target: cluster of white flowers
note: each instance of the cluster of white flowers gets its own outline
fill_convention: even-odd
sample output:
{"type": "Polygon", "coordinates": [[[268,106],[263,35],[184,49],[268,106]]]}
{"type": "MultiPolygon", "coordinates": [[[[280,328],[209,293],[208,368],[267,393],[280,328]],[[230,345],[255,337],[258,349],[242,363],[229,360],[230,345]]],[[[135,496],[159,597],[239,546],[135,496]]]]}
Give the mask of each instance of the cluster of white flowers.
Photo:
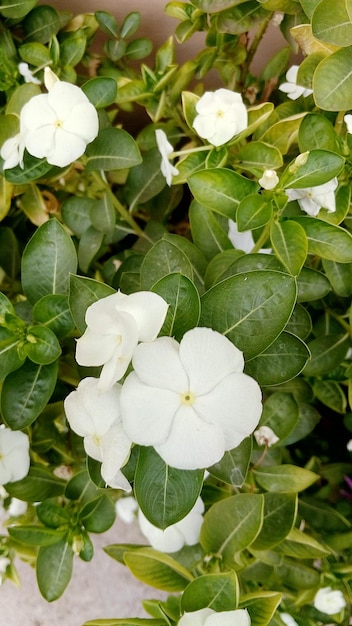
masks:
{"type": "Polygon", "coordinates": [[[102,476],[109,486],[130,490],[130,486],[120,470],[127,461],[132,443],[153,447],[167,464],[180,469],[196,469],[205,468],[219,461],[226,451],[234,448],[253,432],[259,421],[262,410],[261,389],[254,379],[243,373],[244,362],[242,353],[223,335],[209,328],[198,327],[186,332],[180,343],[170,337],[157,337],[163,325],[168,305],[159,295],[149,292],[139,292],[128,296],[119,292],[100,300],[88,307],[86,314],[87,328],[84,334],[77,342],[76,357],[79,363],[89,366],[102,365],[101,378],[87,378],[82,380],[77,389],[69,394],[65,400],[65,411],[72,430],[84,438],[84,446],[88,455],[102,462],[102,476]],[[133,368],[122,383],[118,382],[125,374],[131,360],[133,368]]]}
{"type": "MultiPolygon", "coordinates": [[[[18,134],[4,142],[0,152],[1,157],[4,161],[3,170],[10,169],[18,165],[23,166],[23,156],[26,149],[33,157],[46,158],[49,164],[61,167],[66,167],[84,154],[87,144],[97,137],[99,126],[97,111],[80,88],[64,81],[60,81],[47,66],[44,71],[44,82],[48,92],[34,96],[22,107],[20,114],[20,129],[18,134]]],[[[19,68],[27,80],[33,79],[26,67],[19,68]]]]}

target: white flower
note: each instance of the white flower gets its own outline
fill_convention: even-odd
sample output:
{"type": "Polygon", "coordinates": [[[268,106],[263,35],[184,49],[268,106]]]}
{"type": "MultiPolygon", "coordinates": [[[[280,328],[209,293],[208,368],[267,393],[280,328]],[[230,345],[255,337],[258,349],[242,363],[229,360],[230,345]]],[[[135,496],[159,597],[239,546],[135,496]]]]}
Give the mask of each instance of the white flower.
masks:
{"type": "Polygon", "coordinates": [[[19,481],[27,475],[30,466],[29,445],[29,440],[28,435],[20,431],[13,431],[9,428],[2,426],[0,429],[0,484],[4,485],[10,482],[19,481]]]}
{"type": "MultiPolygon", "coordinates": [[[[244,251],[242,252],[250,253],[255,245],[251,230],[239,232],[236,222],[230,219],[228,222],[228,236],[231,242],[235,248],[244,251]]],[[[264,248],[260,250],[260,253],[267,254],[271,254],[272,250],[268,248],[264,248]]]]}
{"type": "Polygon", "coordinates": [[[138,504],[133,496],[126,496],[128,497],[119,498],[116,502],[115,506],[116,512],[118,516],[123,522],[127,524],[131,524],[136,518],[136,513],[138,510],[138,504]]]}
{"type": "Polygon", "coordinates": [[[87,145],[97,136],[99,127],[97,111],[79,87],[64,81],[54,80],[51,75],[53,74],[49,68],[45,68],[45,83],[49,88],[48,93],[32,97],[23,107],[20,114],[20,130],[27,151],[33,156],[47,159],[48,163],[61,167],[65,167],[73,162],[83,154],[87,145]]]}
{"type": "Polygon", "coordinates": [[[31,83],[39,85],[41,82],[38,78],[34,76],[32,72],[29,68],[28,64],[24,62],[20,62],[18,65],[18,69],[19,73],[23,76],[26,83],[31,83]]]}
{"type": "Polygon", "coordinates": [[[286,74],[286,78],[288,82],[283,83],[279,86],[279,90],[287,94],[288,98],[295,100],[301,96],[306,97],[313,93],[313,91],[300,85],[297,85],[297,78],[299,66],[293,64],[289,69],[286,74]]]}
{"type": "Polygon", "coordinates": [[[279,437],[275,433],[270,427],[263,425],[258,430],[254,431],[254,436],[258,445],[261,446],[265,445],[269,447],[273,445],[279,441],[279,437]]]}
{"type": "Polygon", "coordinates": [[[325,587],[320,589],[319,589],[314,598],[314,607],[321,612],[325,613],[329,615],[333,615],[340,612],[346,605],[346,601],[341,591],[339,590],[334,590],[330,587],[325,587]]]}
{"type": "Polygon", "coordinates": [[[141,343],[135,350],[133,357],[134,370],[126,379],[121,391],[121,412],[124,426],[128,435],[135,443],[154,447],[166,464],[182,469],[205,468],[219,461],[226,450],[234,448],[253,431],[258,423],[262,409],[260,387],[254,379],[243,373],[244,362],[242,353],[223,335],[209,328],[194,328],[185,334],[180,343],[170,337],[161,337],[151,343],[141,343]]]}
{"type": "Polygon", "coordinates": [[[17,517],[23,515],[26,511],[28,506],[26,501],[19,500],[18,498],[13,497],[11,500],[10,505],[8,508],[8,515],[11,517],[17,517]]]}
{"type": "Polygon", "coordinates": [[[205,92],[196,105],[196,110],[198,114],[194,119],[193,126],[199,136],[209,141],[212,145],[217,146],[223,145],[243,130],[247,128],[248,122],[247,110],[243,102],[241,94],[222,88],[212,92],[205,92]]]}
{"type": "Polygon", "coordinates": [[[348,114],[344,116],[344,120],[346,124],[347,128],[347,132],[351,134],[352,132],[352,114],[348,114]]]}
{"type": "Polygon", "coordinates": [[[262,188],[266,190],[270,190],[274,189],[277,185],[279,181],[279,178],[275,170],[269,169],[264,170],[262,177],[258,180],[258,181],[262,188]]]}
{"type": "Polygon", "coordinates": [[[290,201],[297,200],[301,209],[311,216],[317,216],[321,208],[325,209],[330,213],[336,212],[336,207],[335,190],[338,185],[338,181],[336,177],[326,183],[314,187],[298,189],[286,189],[286,194],[290,201]]]}
{"type": "Polygon", "coordinates": [[[162,173],[165,178],[169,187],[171,185],[173,176],[179,173],[178,169],[170,163],[169,159],[169,155],[173,153],[173,147],[168,140],[167,136],[163,130],[157,129],[155,132],[157,146],[162,158],[160,167],[162,173]]]}
{"type": "Polygon", "coordinates": [[[291,615],[285,612],[281,612],[280,615],[281,620],[287,625],[285,626],[298,626],[297,622],[294,619],[291,615]]]}
{"type": "Polygon", "coordinates": [[[89,377],[80,381],[77,389],[69,394],[64,401],[65,412],[69,423],[72,430],[82,437],[86,453],[92,458],[102,462],[101,471],[102,477],[109,486],[127,491],[131,490],[130,484],[120,470],[128,460],[132,443],[124,431],[119,412],[120,385],[116,384],[105,393],[101,393],[98,388],[98,379],[89,377]]]}
{"type": "Polygon", "coordinates": [[[226,611],[216,612],[208,607],[197,611],[186,613],[182,616],[178,623],[178,626],[251,626],[251,620],[247,609],[238,609],[230,611],[226,611]]]}
{"type": "Polygon", "coordinates": [[[352,439],[351,439],[347,442],[347,446],[346,446],[348,451],[352,452],[352,439]]]}
{"type": "Polygon", "coordinates": [[[25,146],[24,145],[22,137],[20,133],[10,138],[5,141],[1,148],[0,155],[4,162],[3,166],[3,170],[10,169],[19,165],[23,168],[23,155],[25,146]]]}
{"type": "Polygon", "coordinates": [[[191,546],[197,544],[199,541],[201,527],[203,522],[204,504],[200,497],[198,498],[192,510],[181,520],[163,530],[150,523],[139,508],[138,519],[141,530],[153,548],[162,552],[171,553],[178,551],[185,545],[191,546]]]}
{"type": "Polygon", "coordinates": [[[98,387],[101,391],[105,391],[121,378],[125,373],[131,360],[133,352],[139,341],[153,341],[157,336],[164,322],[168,306],[162,297],[152,292],[141,291],[128,295],[118,292],[99,300],[88,307],[85,317],[87,328],[76,344],[76,359],[79,364],[85,366],[103,366],[98,387]]]}

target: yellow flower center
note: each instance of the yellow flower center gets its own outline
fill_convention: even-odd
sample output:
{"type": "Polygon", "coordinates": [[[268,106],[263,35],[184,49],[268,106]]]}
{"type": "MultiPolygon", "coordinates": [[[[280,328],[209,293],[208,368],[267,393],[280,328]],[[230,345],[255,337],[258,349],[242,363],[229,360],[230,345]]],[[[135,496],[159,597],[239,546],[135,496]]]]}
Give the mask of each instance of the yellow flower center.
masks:
{"type": "Polygon", "coordinates": [[[57,128],[61,128],[63,125],[63,121],[58,119],[58,120],[55,121],[55,125],[57,128]]]}
{"type": "Polygon", "coordinates": [[[102,439],[101,438],[98,434],[94,434],[93,438],[93,442],[97,447],[101,447],[102,443],[102,439]]]}
{"type": "Polygon", "coordinates": [[[191,391],[187,391],[182,394],[181,395],[181,403],[184,405],[191,405],[195,402],[196,398],[195,393],[194,395],[191,391]]]}
{"type": "Polygon", "coordinates": [[[224,116],[224,111],[222,110],[217,110],[216,115],[216,117],[221,118],[224,116]]]}

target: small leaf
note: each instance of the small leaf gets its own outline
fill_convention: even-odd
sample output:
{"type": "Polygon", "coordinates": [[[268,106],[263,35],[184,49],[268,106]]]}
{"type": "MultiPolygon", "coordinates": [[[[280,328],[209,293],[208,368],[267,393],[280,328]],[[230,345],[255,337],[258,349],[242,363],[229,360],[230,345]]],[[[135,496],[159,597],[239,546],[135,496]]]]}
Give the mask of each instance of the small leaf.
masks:
{"type": "Polygon", "coordinates": [[[142,159],[137,145],[133,138],[125,131],[119,128],[106,128],[100,132],[97,138],[87,146],[86,155],[86,171],[92,171],[101,169],[107,171],[125,169],[138,165],[142,159]]]}
{"type": "Polygon", "coordinates": [[[66,538],[62,538],[57,542],[52,545],[41,547],[38,554],[36,566],[36,570],[39,589],[42,595],[47,601],[52,602],[61,596],[65,590],[72,576],[73,562],[73,551],[66,538]]]}
{"type": "Polygon", "coordinates": [[[318,480],[319,476],[309,470],[290,464],[285,464],[278,466],[258,467],[252,470],[256,481],[257,481],[260,486],[268,491],[277,492],[286,492],[284,491],[298,492],[304,490],[318,480]]]}
{"type": "Polygon", "coordinates": [[[130,551],[125,552],[125,562],[133,574],[137,579],[158,589],[170,592],[177,592],[182,591],[193,578],[186,568],[181,565],[174,559],[168,555],[149,548],[142,548],[138,550],[130,551]]]}
{"type": "Polygon", "coordinates": [[[305,231],[297,222],[287,220],[282,222],[275,221],[272,225],[270,235],[273,248],[277,256],[290,273],[298,276],[306,259],[308,251],[308,243],[305,231]]]}
{"type": "Polygon", "coordinates": [[[206,574],[198,577],[187,586],[183,593],[181,601],[182,611],[189,612],[197,611],[203,608],[209,608],[215,611],[228,611],[235,610],[238,605],[239,588],[237,576],[234,572],[226,573],[206,574]]]}

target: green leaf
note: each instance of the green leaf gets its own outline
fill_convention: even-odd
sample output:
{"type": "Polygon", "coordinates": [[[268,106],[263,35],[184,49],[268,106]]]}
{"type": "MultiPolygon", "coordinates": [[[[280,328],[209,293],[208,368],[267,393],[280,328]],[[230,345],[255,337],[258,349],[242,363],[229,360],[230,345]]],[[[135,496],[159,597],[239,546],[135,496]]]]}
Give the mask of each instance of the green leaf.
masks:
{"type": "Polygon", "coordinates": [[[4,380],[1,397],[1,409],[4,420],[8,426],[14,430],[20,430],[33,423],[43,410],[50,399],[56,384],[58,368],[57,360],[49,365],[38,365],[27,360],[20,368],[9,374],[4,380]]]}
{"type": "Polygon", "coordinates": [[[331,260],[323,259],[323,268],[326,275],[329,280],[332,287],[336,294],[344,298],[350,296],[352,293],[352,269],[350,264],[345,264],[337,263],[331,260]]]}
{"type": "Polygon", "coordinates": [[[113,288],[106,284],[93,279],[75,275],[71,275],[69,279],[69,304],[72,316],[76,325],[78,330],[83,334],[86,328],[85,315],[87,308],[92,304],[102,298],[117,293],[113,288]]]}
{"type": "Polygon", "coordinates": [[[188,183],[192,193],[197,201],[201,204],[231,219],[235,219],[236,211],[241,200],[248,195],[257,191],[259,187],[256,182],[246,178],[232,170],[224,168],[218,168],[199,171],[191,175],[188,179],[188,183]]]}
{"type": "Polygon", "coordinates": [[[48,65],[51,61],[50,53],[48,49],[45,45],[38,42],[33,42],[27,43],[21,45],[18,49],[19,54],[22,60],[33,66],[38,67],[48,65]]]}
{"type": "Polygon", "coordinates": [[[291,394],[278,391],[276,391],[267,398],[264,404],[263,412],[260,421],[260,426],[265,425],[272,429],[279,438],[280,441],[275,445],[281,445],[295,428],[299,420],[299,411],[297,403],[291,394]]]}
{"type": "Polygon", "coordinates": [[[102,246],[104,238],[104,234],[92,226],[89,226],[87,230],[83,234],[80,240],[78,250],[78,261],[79,265],[83,272],[87,273],[91,264],[97,256],[102,246]]]}
{"type": "Polygon", "coordinates": [[[263,516],[264,499],[262,495],[258,494],[246,494],[244,493],[226,498],[214,504],[205,515],[203,525],[201,531],[200,544],[207,553],[211,553],[222,559],[224,564],[233,569],[235,565],[235,557],[237,553],[247,548],[255,539],[259,533],[262,526],[263,516]]]}
{"type": "Polygon", "coordinates": [[[296,559],[302,558],[303,559],[308,559],[324,557],[329,554],[329,550],[315,539],[297,528],[292,528],[290,532],[277,549],[281,553],[296,559]]]}
{"type": "Polygon", "coordinates": [[[41,547],[38,554],[36,565],[37,578],[39,589],[43,597],[49,602],[56,600],[62,595],[71,579],[73,566],[73,551],[66,538],[62,538],[57,542],[52,545],[41,547]]]}
{"type": "Polygon", "coordinates": [[[350,45],[352,38],[352,25],[346,7],[345,0],[335,0],[334,5],[334,11],[331,11],[331,5],[329,0],[321,0],[317,5],[312,16],[312,30],[313,36],[322,41],[341,47],[350,45]]]}
{"type": "Polygon", "coordinates": [[[22,18],[30,12],[36,4],[36,0],[4,0],[1,4],[0,8],[0,12],[4,17],[18,19],[22,18]]]}
{"type": "Polygon", "coordinates": [[[180,341],[185,332],[198,325],[200,313],[200,300],[198,292],[195,286],[191,280],[179,273],[172,273],[162,278],[153,285],[152,291],[159,294],[169,305],[166,317],[161,331],[161,335],[167,335],[175,338],[180,341]]]}
{"type": "Polygon", "coordinates": [[[44,44],[49,42],[52,36],[57,34],[61,25],[59,13],[52,7],[48,5],[36,7],[27,15],[23,23],[26,41],[36,41],[44,44]]]}
{"type": "Polygon", "coordinates": [[[328,259],[340,263],[352,263],[352,235],[346,230],[341,227],[326,223],[321,220],[307,216],[291,218],[302,226],[306,233],[308,241],[308,250],[310,254],[317,255],[324,259],[328,259]]]}
{"type": "Polygon", "coordinates": [[[107,531],[114,523],[116,516],[115,506],[112,500],[105,494],[101,494],[96,498],[86,503],[80,512],[80,520],[88,532],[101,533],[107,531]]]}
{"type": "Polygon", "coordinates": [[[194,200],[191,204],[188,217],[189,217],[192,237],[194,243],[203,253],[206,259],[209,260],[219,253],[226,249],[230,249],[233,247],[228,235],[228,229],[225,230],[220,223],[215,213],[210,209],[201,205],[194,200]]]}
{"type": "Polygon", "coordinates": [[[264,196],[257,194],[249,194],[239,204],[236,215],[236,220],[239,232],[250,230],[254,230],[265,226],[271,219],[273,211],[272,202],[264,196]]]}
{"type": "Polygon", "coordinates": [[[306,489],[318,480],[319,476],[309,470],[290,464],[285,464],[277,466],[257,467],[256,469],[252,469],[256,482],[265,490],[275,492],[284,492],[288,491],[293,492],[298,492],[306,489]]]}
{"type": "Polygon", "coordinates": [[[246,608],[249,613],[251,621],[251,626],[266,626],[271,623],[271,620],[275,613],[282,599],[282,594],[274,591],[257,591],[251,594],[244,594],[241,596],[241,600],[239,608],[246,608]]]}
{"type": "Polygon", "coordinates": [[[135,577],[139,580],[156,588],[169,592],[181,592],[193,578],[189,571],[169,555],[157,551],[151,548],[142,548],[138,550],[130,551],[125,552],[125,562],[135,577]]]}
{"type": "Polygon", "coordinates": [[[252,452],[252,438],[247,437],[235,448],[225,452],[222,458],[219,462],[208,468],[209,472],[218,479],[234,487],[240,488],[243,484],[245,482],[252,452]]]}
{"type": "Polygon", "coordinates": [[[192,4],[206,13],[214,13],[222,11],[232,7],[238,4],[238,0],[192,0],[192,4]]]}
{"type": "Polygon", "coordinates": [[[95,205],[96,201],[92,198],[84,196],[69,196],[63,203],[61,209],[62,217],[69,228],[77,237],[81,238],[85,231],[92,225],[91,216],[91,211],[95,205]]]}
{"type": "Polygon", "coordinates": [[[125,190],[126,198],[130,206],[129,210],[132,211],[140,204],[147,202],[158,194],[165,186],[165,179],[160,169],[160,151],[156,148],[149,151],[145,154],[141,163],[130,170],[126,181],[125,190]]]}
{"type": "Polygon", "coordinates": [[[64,508],[60,502],[55,499],[48,499],[43,502],[39,503],[36,508],[36,512],[39,520],[46,526],[53,529],[57,529],[62,526],[69,524],[70,520],[70,512],[68,508],[64,508]]]}
{"type": "Polygon", "coordinates": [[[317,399],[321,402],[326,406],[330,408],[337,413],[344,415],[346,413],[347,403],[346,396],[340,384],[334,381],[322,380],[313,383],[313,390],[317,399]]]}
{"type": "Polygon", "coordinates": [[[237,273],[236,271],[232,271],[232,267],[236,267],[236,262],[238,258],[244,256],[244,252],[233,248],[228,249],[230,250],[225,250],[214,257],[209,263],[205,275],[205,286],[207,290],[223,279],[237,273]]]}
{"type": "Polygon", "coordinates": [[[98,109],[107,107],[114,103],[117,92],[117,85],[115,79],[105,76],[98,76],[89,80],[82,85],[82,90],[93,105],[98,109]]]}
{"type": "Polygon", "coordinates": [[[75,273],[77,268],[77,261],[75,249],[72,241],[60,223],[55,219],[51,219],[40,227],[36,231],[27,244],[22,257],[22,284],[24,292],[30,302],[34,304],[44,296],[50,294],[64,294],[68,292],[69,280],[70,273],[75,273]]]}
{"type": "MultiPolygon", "coordinates": [[[[343,168],[345,161],[343,157],[336,153],[317,149],[308,152],[306,159],[302,165],[297,165],[296,159],[288,166],[281,178],[281,183],[284,188],[307,188],[321,185],[331,180],[339,174],[343,168]]],[[[298,159],[302,158],[299,155],[298,159]]]]}
{"type": "Polygon", "coordinates": [[[273,248],[277,256],[289,272],[295,275],[299,274],[306,259],[308,251],[308,243],[305,231],[299,223],[288,220],[281,222],[276,221],[272,223],[270,236],[273,248]]]}
{"type": "Polygon", "coordinates": [[[299,130],[299,148],[302,153],[312,150],[321,150],[333,152],[338,152],[338,137],[331,122],[322,114],[312,113],[308,113],[302,121],[299,130]]]}
{"type": "Polygon", "coordinates": [[[330,283],[326,276],[323,273],[307,267],[303,267],[301,273],[297,278],[298,296],[297,298],[298,302],[307,302],[320,299],[327,295],[331,289],[330,283]]]}
{"type": "Polygon", "coordinates": [[[172,274],[179,273],[193,281],[194,279],[194,274],[191,263],[187,255],[171,240],[169,241],[164,238],[155,243],[146,255],[141,267],[141,284],[143,289],[149,289],[162,278],[172,274]]]}
{"type": "Polygon", "coordinates": [[[61,353],[61,347],[54,332],[44,326],[39,326],[29,326],[27,329],[26,343],[24,347],[25,352],[30,360],[35,363],[41,365],[46,365],[52,363],[57,359],[58,359],[61,353]]]}
{"type": "Polygon", "coordinates": [[[63,495],[65,488],[65,482],[52,474],[49,470],[39,467],[30,467],[28,474],[23,480],[6,484],[6,491],[13,497],[29,502],[41,502],[47,498],[63,495]]]}
{"type": "Polygon", "coordinates": [[[295,378],[304,368],[310,356],[309,350],[305,343],[298,337],[297,337],[285,331],[280,334],[268,348],[254,358],[247,361],[246,365],[245,372],[256,379],[261,386],[269,386],[281,384],[295,378]]]}
{"type": "Polygon", "coordinates": [[[246,360],[253,358],[269,347],[280,334],[291,316],[296,296],[296,288],[294,278],[285,273],[267,270],[255,270],[251,272],[245,272],[226,279],[213,287],[202,296],[201,302],[202,310],[200,324],[214,329],[228,337],[244,354],[246,360]]]}
{"type": "Polygon", "coordinates": [[[131,168],[139,164],[142,159],[137,145],[133,138],[123,129],[110,127],[102,130],[94,141],[87,146],[86,155],[86,171],[103,170],[107,171],[131,168]]]}
{"type": "Polygon", "coordinates": [[[352,74],[350,69],[352,61],[352,46],[340,49],[325,58],[318,66],[315,72],[313,79],[314,98],[317,106],[323,110],[332,111],[343,111],[352,109],[352,74]]]}
{"type": "Polygon", "coordinates": [[[311,332],[312,328],[312,321],[310,315],[305,307],[301,304],[297,304],[293,311],[292,315],[284,331],[290,333],[303,340],[307,338],[311,332]]]}
{"type": "Polygon", "coordinates": [[[22,169],[19,165],[13,168],[4,171],[4,173],[6,180],[16,185],[28,183],[39,179],[45,176],[49,171],[53,169],[53,166],[48,163],[46,159],[40,159],[33,157],[25,151],[23,162],[24,167],[22,169]]]}
{"type": "Polygon", "coordinates": [[[237,609],[238,604],[239,590],[238,580],[235,572],[226,573],[206,574],[198,577],[187,586],[182,595],[181,602],[182,611],[189,612],[197,611],[203,608],[209,608],[215,611],[229,611],[237,609]]]}
{"type": "Polygon", "coordinates": [[[258,177],[260,177],[265,169],[275,169],[281,167],[283,163],[282,155],[278,149],[266,143],[258,141],[252,141],[239,150],[238,157],[241,162],[241,167],[251,172],[258,177]]]}
{"type": "Polygon", "coordinates": [[[180,470],[166,465],[153,448],[141,447],[134,480],[134,489],[136,498],[143,513],[154,526],[164,529],[184,518],[193,507],[200,493],[204,474],[203,470],[180,470]]]}
{"type": "Polygon", "coordinates": [[[350,340],[348,335],[338,334],[340,335],[326,335],[320,336],[312,340],[308,345],[311,354],[311,358],[307,363],[304,369],[304,374],[308,376],[320,376],[330,372],[342,362],[345,357],[350,344],[350,340]]]}
{"type": "Polygon", "coordinates": [[[69,306],[67,295],[54,294],[50,294],[37,301],[33,308],[33,321],[51,330],[59,338],[64,337],[74,329],[74,325],[69,306]]]}
{"type": "Polygon", "coordinates": [[[317,570],[300,563],[299,561],[291,560],[287,558],[282,564],[278,565],[275,571],[276,575],[283,585],[287,586],[292,589],[303,590],[309,590],[320,587],[320,574],[317,570]]]}
{"type": "Polygon", "coordinates": [[[38,525],[19,526],[9,527],[8,531],[10,536],[18,542],[36,546],[48,546],[57,543],[58,539],[63,538],[67,532],[67,528],[59,529],[48,528],[38,525]]]}
{"type": "Polygon", "coordinates": [[[77,29],[77,31],[66,33],[62,36],[60,43],[60,61],[62,66],[73,67],[77,65],[82,59],[86,50],[87,40],[83,29],[77,29]]]}
{"type": "Polygon", "coordinates": [[[268,550],[281,543],[291,531],[295,521],[297,510],[297,496],[293,493],[285,493],[269,492],[264,494],[264,510],[263,525],[259,534],[251,546],[251,550],[257,551],[268,550]]]}

